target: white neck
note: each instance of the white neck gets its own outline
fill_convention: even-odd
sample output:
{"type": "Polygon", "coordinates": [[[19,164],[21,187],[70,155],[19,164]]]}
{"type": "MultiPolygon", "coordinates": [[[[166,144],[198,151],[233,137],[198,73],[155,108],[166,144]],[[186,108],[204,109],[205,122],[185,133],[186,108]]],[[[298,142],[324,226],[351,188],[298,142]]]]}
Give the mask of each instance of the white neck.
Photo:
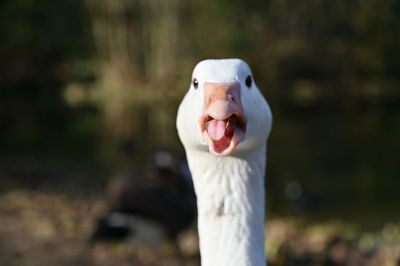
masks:
{"type": "Polygon", "coordinates": [[[264,184],[265,158],[266,144],[256,151],[245,156],[237,155],[239,157],[216,157],[207,151],[187,151],[188,159],[193,177],[197,197],[198,211],[198,225],[202,266],[261,266],[265,266],[264,239],[264,184]]]}

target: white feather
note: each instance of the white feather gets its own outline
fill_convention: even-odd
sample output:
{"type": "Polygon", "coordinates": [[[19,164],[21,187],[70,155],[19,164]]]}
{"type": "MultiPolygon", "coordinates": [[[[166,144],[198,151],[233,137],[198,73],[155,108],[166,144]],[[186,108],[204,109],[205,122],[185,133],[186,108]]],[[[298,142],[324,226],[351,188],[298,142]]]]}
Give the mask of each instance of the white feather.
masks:
{"type": "Polygon", "coordinates": [[[224,265],[243,266],[248,265],[254,266],[265,265],[264,244],[264,175],[266,160],[266,142],[271,129],[272,119],[270,108],[254,82],[250,88],[246,87],[245,80],[248,75],[252,75],[250,69],[246,63],[239,59],[225,59],[221,60],[204,60],[195,67],[192,78],[196,78],[200,84],[196,90],[192,85],[178,108],[177,127],[180,138],[185,148],[198,200],[198,224],[202,266],[224,265]],[[244,113],[247,118],[246,132],[243,141],[239,143],[236,150],[232,155],[225,157],[217,157],[211,154],[201,135],[198,121],[203,107],[204,93],[202,89],[205,82],[236,82],[241,84],[241,99],[244,113]]]}

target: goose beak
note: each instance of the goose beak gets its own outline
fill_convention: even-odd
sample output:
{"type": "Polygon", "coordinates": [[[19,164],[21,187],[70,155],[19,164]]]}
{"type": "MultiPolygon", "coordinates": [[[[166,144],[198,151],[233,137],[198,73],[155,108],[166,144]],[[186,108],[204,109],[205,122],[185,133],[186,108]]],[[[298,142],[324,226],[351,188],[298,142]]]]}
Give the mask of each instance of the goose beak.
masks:
{"type": "Polygon", "coordinates": [[[241,141],[243,139],[246,128],[246,119],[243,113],[243,109],[241,103],[241,95],[240,91],[241,87],[239,82],[214,83],[206,82],[204,85],[204,102],[203,111],[199,121],[201,132],[204,140],[208,145],[210,152],[217,156],[227,156],[231,154],[235,151],[237,146],[241,141]]]}

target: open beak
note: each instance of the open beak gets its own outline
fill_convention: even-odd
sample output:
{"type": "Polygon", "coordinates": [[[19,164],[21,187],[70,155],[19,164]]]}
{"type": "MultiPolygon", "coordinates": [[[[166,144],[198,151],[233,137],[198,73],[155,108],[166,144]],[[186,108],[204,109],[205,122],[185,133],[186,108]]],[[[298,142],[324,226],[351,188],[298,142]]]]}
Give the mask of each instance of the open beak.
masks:
{"type": "Polygon", "coordinates": [[[203,138],[208,144],[210,152],[217,156],[227,156],[231,154],[235,151],[237,146],[243,138],[246,130],[246,124],[247,120],[243,113],[243,109],[241,104],[240,83],[238,82],[214,83],[206,82],[204,85],[204,102],[202,114],[199,120],[200,128],[203,138]]]}

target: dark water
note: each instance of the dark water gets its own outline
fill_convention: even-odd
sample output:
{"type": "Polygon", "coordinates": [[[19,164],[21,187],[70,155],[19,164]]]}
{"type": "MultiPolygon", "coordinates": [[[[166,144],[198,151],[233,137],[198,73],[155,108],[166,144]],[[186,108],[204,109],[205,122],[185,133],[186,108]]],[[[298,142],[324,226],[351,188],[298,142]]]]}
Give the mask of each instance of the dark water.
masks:
{"type": "MultiPolygon", "coordinates": [[[[302,106],[272,100],[270,102],[274,117],[273,129],[269,140],[267,178],[267,197],[269,214],[308,215],[317,219],[327,219],[336,218],[355,222],[374,227],[389,221],[400,221],[400,215],[400,177],[400,162],[398,153],[400,149],[400,106],[395,102],[389,103],[343,104],[341,101],[302,106]]],[[[85,136],[76,131],[54,130],[53,124],[40,124],[40,139],[35,135],[23,142],[19,136],[23,133],[28,135],[31,129],[15,131],[12,127],[2,133],[2,143],[7,143],[9,148],[2,151],[2,158],[9,158],[10,151],[14,151],[12,155],[15,166],[11,168],[28,173],[32,170],[22,170],[33,164],[39,173],[38,178],[46,175],[41,172],[72,172],[71,167],[63,162],[71,159],[78,162],[93,161],[86,168],[98,168],[95,163],[106,165],[111,173],[121,168],[145,163],[153,149],[162,146],[166,146],[178,151],[184,159],[184,153],[175,129],[175,120],[178,101],[156,107],[145,106],[135,110],[136,116],[132,136],[117,143],[115,149],[119,151],[112,156],[100,148],[108,138],[101,138],[101,127],[97,126],[85,136]],[[93,162],[94,157],[100,160],[93,162]],[[19,161],[19,157],[26,158],[19,161]]],[[[67,185],[98,183],[99,175],[82,174],[74,175],[77,180],[67,185]]],[[[17,184],[33,182],[32,178],[26,179],[20,178],[17,184]]],[[[2,187],[11,182],[3,175],[2,187]]],[[[62,187],[65,180],[60,179],[57,186],[62,187]]],[[[10,163],[2,159],[2,165],[10,163]]],[[[89,113],[81,110],[82,115],[89,113]]]]}
{"type": "Polygon", "coordinates": [[[400,150],[400,105],[387,106],[371,105],[344,107],[338,102],[329,108],[303,108],[288,110],[276,108],[274,128],[270,141],[268,176],[268,189],[272,213],[306,213],[323,218],[338,218],[361,223],[367,226],[376,226],[388,220],[400,220],[400,196],[399,189],[400,181],[399,176],[400,172],[398,151],[400,150]]]}

